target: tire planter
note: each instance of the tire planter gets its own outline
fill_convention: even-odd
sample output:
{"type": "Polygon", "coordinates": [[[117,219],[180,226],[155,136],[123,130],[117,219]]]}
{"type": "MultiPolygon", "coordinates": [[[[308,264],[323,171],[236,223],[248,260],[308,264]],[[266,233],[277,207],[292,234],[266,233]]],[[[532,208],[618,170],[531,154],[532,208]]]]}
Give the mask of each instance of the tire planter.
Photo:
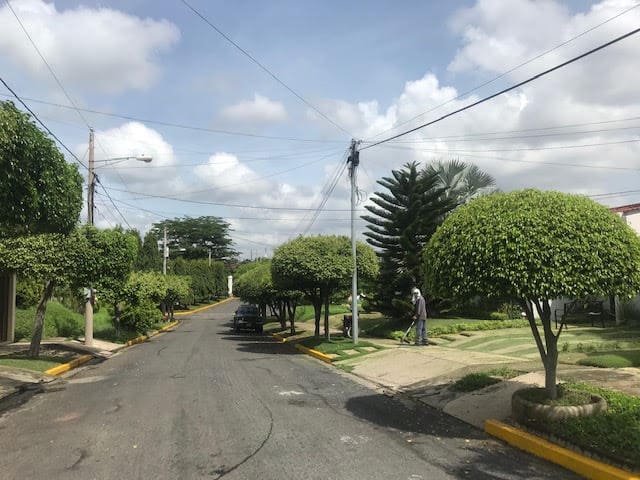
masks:
{"type": "Polygon", "coordinates": [[[591,393],[591,403],[577,406],[560,406],[546,405],[529,401],[522,396],[522,392],[529,389],[515,391],[512,396],[512,414],[514,419],[519,422],[525,424],[533,420],[553,421],[562,420],[568,418],[594,415],[600,413],[607,411],[607,404],[604,398],[591,393]]]}

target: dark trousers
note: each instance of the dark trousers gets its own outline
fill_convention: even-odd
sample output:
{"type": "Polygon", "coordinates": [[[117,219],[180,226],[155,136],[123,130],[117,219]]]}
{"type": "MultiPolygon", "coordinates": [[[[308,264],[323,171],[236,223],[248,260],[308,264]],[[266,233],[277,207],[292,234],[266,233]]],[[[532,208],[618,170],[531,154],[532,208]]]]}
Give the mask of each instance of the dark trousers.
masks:
{"type": "Polygon", "coordinates": [[[428,339],[426,327],[426,319],[418,319],[416,322],[416,328],[415,343],[427,343],[428,339]]]}

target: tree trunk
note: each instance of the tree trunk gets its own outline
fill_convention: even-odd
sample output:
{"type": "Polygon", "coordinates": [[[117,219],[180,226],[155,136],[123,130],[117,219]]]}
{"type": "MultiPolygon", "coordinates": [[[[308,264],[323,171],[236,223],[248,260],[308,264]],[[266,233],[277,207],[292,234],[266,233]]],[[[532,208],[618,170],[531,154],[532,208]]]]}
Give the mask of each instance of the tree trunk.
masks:
{"type": "Polygon", "coordinates": [[[315,320],[315,329],[314,334],[316,337],[320,336],[320,321],[322,310],[322,299],[318,297],[312,300],[314,308],[315,320]]]}
{"type": "Polygon", "coordinates": [[[324,323],[325,337],[327,341],[330,341],[329,318],[329,291],[325,292],[324,305],[324,323]]]}
{"type": "Polygon", "coordinates": [[[297,305],[297,301],[295,300],[288,300],[286,304],[291,330],[291,334],[295,336],[295,314],[297,305]]]}
{"type": "Polygon", "coordinates": [[[120,321],[120,305],[118,301],[114,302],[114,322],[116,337],[119,337],[120,335],[121,322],[120,321]]]}
{"type": "Polygon", "coordinates": [[[554,340],[550,341],[547,341],[547,359],[545,363],[545,389],[550,399],[557,399],[557,364],[558,360],[557,339],[554,335],[554,340]]]}
{"type": "Polygon", "coordinates": [[[286,308],[285,301],[283,300],[279,300],[278,303],[278,318],[280,322],[281,327],[283,330],[286,329],[286,308]]]}
{"type": "Polygon", "coordinates": [[[34,325],[34,330],[31,341],[29,355],[32,358],[37,358],[39,355],[41,339],[44,328],[44,320],[47,304],[52,295],[54,286],[54,281],[49,279],[45,284],[39,303],[37,307],[34,325]]]}

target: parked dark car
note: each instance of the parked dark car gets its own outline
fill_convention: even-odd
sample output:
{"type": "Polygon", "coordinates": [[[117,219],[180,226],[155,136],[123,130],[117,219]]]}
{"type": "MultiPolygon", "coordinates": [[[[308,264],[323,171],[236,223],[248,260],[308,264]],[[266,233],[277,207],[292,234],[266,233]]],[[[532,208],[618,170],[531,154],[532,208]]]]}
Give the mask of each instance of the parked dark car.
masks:
{"type": "Polygon", "coordinates": [[[244,304],[239,306],[234,315],[233,324],[234,331],[238,332],[243,329],[249,330],[253,330],[259,333],[263,332],[264,319],[260,314],[258,306],[244,304]]]}

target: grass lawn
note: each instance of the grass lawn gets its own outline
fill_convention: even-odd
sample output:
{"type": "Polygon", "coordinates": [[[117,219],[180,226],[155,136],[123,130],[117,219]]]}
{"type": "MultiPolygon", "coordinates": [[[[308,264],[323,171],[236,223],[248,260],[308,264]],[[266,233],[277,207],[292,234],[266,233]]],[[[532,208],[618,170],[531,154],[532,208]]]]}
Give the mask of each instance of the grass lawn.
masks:
{"type": "Polygon", "coordinates": [[[66,350],[48,346],[42,346],[40,356],[36,359],[29,358],[27,349],[7,353],[0,356],[0,365],[38,371],[44,371],[70,361],[78,356],[77,353],[66,350]]]}
{"type": "MultiPolygon", "coordinates": [[[[315,317],[314,311],[314,307],[311,305],[299,305],[296,309],[295,317],[295,321],[307,322],[308,321],[313,321],[315,317]]],[[[331,304],[329,308],[330,315],[336,315],[340,314],[340,326],[341,324],[342,314],[347,314],[351,312],[351,307],[347,305],[335,305],[331,304]]],[[[323,322],[323,318],[321,318],[321,323],[323,322]]]]}
{"type": "Polygon", "coordinates": [[[328,343],[324,337],[309,337],[302,340],[300,344],[325,354],[331,354],[339,356],[334,359],[336,361],[355,358],[365,355],[384,348],[366,341],[360,340],[357,346],[354,346],[352,339],[336,335],[332,337],[331,341],[328,343]]]}
{"type": "Polygon", "coordinates": [[[604,397],[608,405],[608,411],[602,414],[586,417],[572,418],[560,421],[536,422],[532,427],[552,434],[582,448],[594,452],[618,462],[625,464],[634,469],[640,469],[640,398],[617,392],[579,383],[564,384],[567,388],[595,393],[604,397]]]}

